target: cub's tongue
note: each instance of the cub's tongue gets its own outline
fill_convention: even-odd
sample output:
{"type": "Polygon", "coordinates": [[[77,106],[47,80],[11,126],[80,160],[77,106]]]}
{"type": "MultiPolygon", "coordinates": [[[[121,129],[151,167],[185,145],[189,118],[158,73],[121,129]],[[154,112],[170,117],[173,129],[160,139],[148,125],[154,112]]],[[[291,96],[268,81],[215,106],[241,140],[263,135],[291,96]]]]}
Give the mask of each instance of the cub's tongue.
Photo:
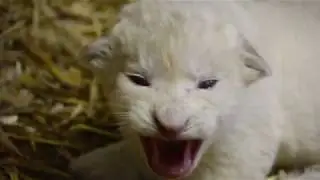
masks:
{"type": "Polygon", "coordinates": [[[147,158],[148,164],[153,171],[157,174],[163,177],[168,178],[176,178],[185,176],[186,174],[190,172],[193,166],[194,160],[197,153],[199,149],[201,142],[200,140],[164,140],[156,138],[142,137],[141,139],[147,158]]]}

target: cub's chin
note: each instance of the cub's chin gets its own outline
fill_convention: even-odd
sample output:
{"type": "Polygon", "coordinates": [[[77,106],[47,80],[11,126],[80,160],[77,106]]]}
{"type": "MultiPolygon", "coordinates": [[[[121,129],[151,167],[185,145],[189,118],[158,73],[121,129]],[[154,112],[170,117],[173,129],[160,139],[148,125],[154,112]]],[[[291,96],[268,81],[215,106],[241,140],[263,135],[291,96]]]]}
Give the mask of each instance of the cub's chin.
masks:
{"type": "Polygon", "coordinates": [[[140,138],[144,152],[146,156],[148,166],[150,167],[155,174],[164,178],[169,179],[175,179],[182,178],[188,176],[192,172],[195,167],[197,157],[200,148],[203,142],[199,139],[185,140],[174,139],[170,140],[166,139],[162,139],[157,137],[145,136],[141,136],[140,138]]]}

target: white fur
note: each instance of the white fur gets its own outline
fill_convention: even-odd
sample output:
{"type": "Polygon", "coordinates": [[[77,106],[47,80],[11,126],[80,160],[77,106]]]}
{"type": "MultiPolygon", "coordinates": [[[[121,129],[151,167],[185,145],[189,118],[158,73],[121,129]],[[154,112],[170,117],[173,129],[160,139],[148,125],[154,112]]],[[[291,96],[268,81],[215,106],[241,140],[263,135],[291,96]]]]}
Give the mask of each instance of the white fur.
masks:
{"type": "MultiPolygon", "coordinates": [[[[201,138],[205,142],[198,155],[194,170],[186,180],[263,180],[273,166],[290,167],[298,165],[303,167],[320,162],[320,96],[316,96],[320,89],[318,82],[320,78],[320,59],[320,13],[315,7],[320,7],[320,3],[308,4],[269,2],[242,3],[232,6],[207,2],[181,2],[167,3],[163,0],[155,1],[143,0],[126,6],[120,15],[120,21],[109,36],[92,45],[87,53],[100,54],[96,51],[104,51],[104,61],[99,60],[101,67],[95,67],[105,86],[112,111],[120,119],[121,129],[125,138],[123,148],[137,158],[125,165],[131,170],[136,166],[136,173],[142,173],[145,178],[158,179],[144,164],[144,158],[138,138],[139,134],[151,134],[156,131],[151,112],[156,111],[161,122],[168,126],[186,126],[182,134],[183,138],[201,138]],[[151,81],[151,87],[137,86],[128,80],[125,73],[141,73],[151,81]],[[197,81],[215,77],[219,81],[214,88],[206,90],[196,89],[197,81]],[[224,8],[225,12],[220,10],[215,7],[224,8]]],[[[88,162],[93,156],[94,152],[89,156],[84,156],[74,163],[73,169],[84,172],[112,166],[107,164],[103,167],[94,167],[97,163],[83,167],[83,162],[88,162]]],[[[96,176],[102,178],[114,175],[106,172],[96,176]]],[[[112,153],[103,156],[119,156],[112,153]]],[[[125,167],[117,172],[125,172],[125,167]]],[[[124,180],[128,177],[119,178],[124,180]]]]}

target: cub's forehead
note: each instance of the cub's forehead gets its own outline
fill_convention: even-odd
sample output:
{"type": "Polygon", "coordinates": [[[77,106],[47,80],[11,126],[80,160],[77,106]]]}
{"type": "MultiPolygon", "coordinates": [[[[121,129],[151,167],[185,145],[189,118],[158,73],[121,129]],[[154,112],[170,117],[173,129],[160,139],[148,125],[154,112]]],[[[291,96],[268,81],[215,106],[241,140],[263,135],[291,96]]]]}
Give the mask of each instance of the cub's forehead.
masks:
{"type": "Polygon", "coordinates": [[[225,65],[229,55],[234,48],[237,38],[236,33],[232,26],[221,22],[221,20],[206,3],[170,2],[152,1],[152,3],[148,1],[142,1],[139,3],[134,3],[127,6],[121,12],[119,21],[114,28],[112,34],[120,40],[124,50],[129,56],[128,65],[132,68],[138,68],[156,73],[166,72],[171,71],[176,73],[184,71],[192,75],[202,73],[211,73],[210,71],[218,72],[219,66],[225,65]]]}

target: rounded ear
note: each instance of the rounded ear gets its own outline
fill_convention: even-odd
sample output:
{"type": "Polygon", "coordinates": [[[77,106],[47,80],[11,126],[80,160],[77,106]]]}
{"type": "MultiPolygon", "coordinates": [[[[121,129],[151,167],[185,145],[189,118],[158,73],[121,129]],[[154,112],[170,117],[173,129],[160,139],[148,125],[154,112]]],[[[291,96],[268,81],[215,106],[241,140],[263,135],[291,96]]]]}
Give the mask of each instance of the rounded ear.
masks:
{"type": "Polygon", "coordinates": [[[112,47],[112,41],[110,37],[104,36],[92,42],[81,49],[79,55],[78,55],[80,62],[80,64],[87,68],[93,72],[101,71],[110,63],[113,52],[112,47]]]}
{"type": "Polygon", "coordinates": [[[228,3],[220,1],[215,2],[215,5],[213,6],[214,10],[220,14],[222,18],[234,26],[236,32],[233,32],[233,36],[237,36],[235,43],[241,46],[241,54],[244,66],[244,79],[246,84],[250,84],[260,79],[271,75],[271,69],[268,64],[263,57],[259,55],[259,54],[249,41],[251,42],[255,42],[259,40],[259,28],[255,22],[254,17],[246,9],[246,1],[239,1],[231,0],[233,1],[228,1],[228,3]]]}
{"type": "Polygon", "coordinates": [[[81,49],[78,55],[79,60],[79,64],[90,71],[97,79],[98,83],[102,85],[105,95],[107,95],[112,91],[114,86],[116,82],[116,77],[119,72],[123,70],[124,65],[126,57],[122,52],[120,48],[120,43],[112,36],[103,36],[92,42],[87,45],[81,49]]]}
{"type": "Polygon", "coordinates": [[[242,54],[241,54],[244,66],[245,66],[244,71],[244,79],[246,83],[246,84],[250,84],[260,79],[271,75],[272,71],[269,65],[264,58],[259,55],[255,49],[247,40],[243,38],[242,41],[242,54]]]}

